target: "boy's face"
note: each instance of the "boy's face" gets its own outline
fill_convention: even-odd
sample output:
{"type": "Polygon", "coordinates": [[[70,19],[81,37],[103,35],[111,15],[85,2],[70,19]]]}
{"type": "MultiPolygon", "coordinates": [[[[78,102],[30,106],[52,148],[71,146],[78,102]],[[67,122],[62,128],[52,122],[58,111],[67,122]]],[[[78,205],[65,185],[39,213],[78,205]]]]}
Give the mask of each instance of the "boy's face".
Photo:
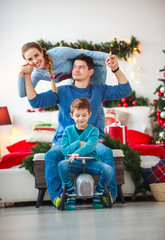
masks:
{"type": "Polygon", "coordinates": [[[76,127],[79,129],[85,129],[87,126],[88,119],[89,119],[92,113],[91,112],[89,113],[87,109],[75,109],[73,113],[74,114],[70,113],[71,116],[74,120],[76,124],[76,127]]]}
{"type": "Polygon", "coordinates": [[[76,60],[73,65],[72,72],[72,76],[74,80],[78,81],[89,80],[94,71],[94,69],[91,69],[89,70],[86,62],[81,60],[76,60]]]}

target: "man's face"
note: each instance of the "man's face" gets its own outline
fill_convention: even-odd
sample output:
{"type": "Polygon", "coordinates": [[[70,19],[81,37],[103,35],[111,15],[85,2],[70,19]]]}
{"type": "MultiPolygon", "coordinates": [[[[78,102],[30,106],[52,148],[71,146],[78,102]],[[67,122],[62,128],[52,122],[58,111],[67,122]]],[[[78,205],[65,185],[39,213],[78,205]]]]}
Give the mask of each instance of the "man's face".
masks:
{"type": "Polygon", "coordinates": [[[86,62],[81,60],[76,60],[74,63],[72,71],[72,76],[75,81],[85,81],[90,79],[91,75],[92,75],[94,70],[92,69],[89,70],[86,62]]]}

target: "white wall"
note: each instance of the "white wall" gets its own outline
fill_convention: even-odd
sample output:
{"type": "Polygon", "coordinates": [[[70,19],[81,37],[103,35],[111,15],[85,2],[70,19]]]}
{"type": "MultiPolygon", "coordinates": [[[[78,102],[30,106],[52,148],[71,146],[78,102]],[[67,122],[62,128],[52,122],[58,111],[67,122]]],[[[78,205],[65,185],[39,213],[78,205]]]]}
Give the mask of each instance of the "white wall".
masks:
{"type": "Polygon", "coordinates": [[[43,37],[46,41],[50,41],[54,43],[61,40],[65,40],[72,43],[78,39],[96,42],[96,43],[110,41],[115,37],[118,39],[130,40],[132,34],[141,42],[141,53],[138,58],[139,63],[141,67],[141,82],[138,86],[131,80],[131,84],[136,91],[138,95],[148,97],[151,101],[154,97],[153,93],[159,84],[158,80],[163,74],[158,72],[165,64],[165,56],[162,52],[165,47],[165,32],[164,30],[165,16],[164,12],[165,8],[165,0],[127,0],[123,1],[117,0],[85,0],[81,1],[77,0],[46,0],[35,1],[33,0],[0,0],[0,70],[1,74],[0,85],[0,106],[7,105],[11,116],[16,112],[24,112],[29,106],[26,98],[22,99],[18,97],[17,86],[17,77],[19,66],[24,62],[21,55],[21,48],[24,43],[30,41],[37,41],[43,37]]]}

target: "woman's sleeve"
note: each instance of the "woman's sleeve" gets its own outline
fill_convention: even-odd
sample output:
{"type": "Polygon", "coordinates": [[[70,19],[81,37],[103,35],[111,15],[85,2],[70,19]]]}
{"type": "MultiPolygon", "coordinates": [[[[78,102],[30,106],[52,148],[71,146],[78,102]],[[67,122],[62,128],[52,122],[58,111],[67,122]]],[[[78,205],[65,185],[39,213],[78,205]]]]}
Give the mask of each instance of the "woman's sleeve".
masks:
{"type": "MultiPolygon", "coordinates": [[[[21,98],[24,97],[26,97],[25,85],[25,81],[24,77],[22,77],[18,76],[18,93],[21,98]]],[[[38,72],[35,70],[34,70],[31,75],[31,78],[34,89],[35,88],[37,84],[42,78],[42,77],[39,72],[38,72]]]]}
{"type": "Polygon", "coordinates": [[[18,93],[21,98],[26,96],[25,86],[25,82],[23,81],[25,81],[24,77],[22,77],[18,76],[18,93]]]}
{"type": "Polygon", "coordinates": [[[72,60],[82,53],[88,55],[86,56],[90,56],[93,60],[100,60],[105,61],[109,55],[110,54],[108,54],[104,52],[97,51],[93,51],[81,49],[75,49],[68,47],[57,47],[53,49],[52,49],[51,53],[54,54],[56,54],[56,56],[61,55],[61,58],[62,56],[64,61],[71,60],[72,60]]]}

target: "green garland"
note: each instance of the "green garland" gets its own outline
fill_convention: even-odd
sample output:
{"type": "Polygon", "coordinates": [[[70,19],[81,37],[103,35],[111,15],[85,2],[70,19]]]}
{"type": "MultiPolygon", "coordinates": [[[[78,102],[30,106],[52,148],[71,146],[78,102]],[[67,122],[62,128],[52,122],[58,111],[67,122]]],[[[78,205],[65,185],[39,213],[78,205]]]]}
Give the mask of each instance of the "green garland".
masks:
{"type": "MultiPolygon", "coordinates": [[[[135,200],[136,196],[139,192],[146,196],[146,192],[147,186],[145,183],[141,183],[141,174],[140,170],[141,160],[138,151],[134,151],[133,149],[128,146],[128,141],[126,144],[122,144],[120,140],[120,139],[115,140],[113,137],[111,137],[107,134],[104,139],[103,143],[107,146],[112,149],[121,149],[125,155],[124,160],[124,165],[126,170],[130,172],[131,177],[135,185],[135,190],[132,199],[135,200]]],[[[20,167],[20,168],[24,168],[28,170],[33,176],[34,174],[34,164],[33,160],[34,154],[39,153],[46,153],[50,148],[50,144],[45,142],[36,142],[38,143],[34,146],[30,148],[32,152],[32,154],[27,156],[20,167]]]]}
{"type": "MultiPolygon", "coordinates": [[[[150,102],[149,104],[149,99],[147,98],[141,97],[143,96],[139,97],[136,97],[136,93],[137,92],[133,91],[132,92],[129,96],[125,98],[126,100],[126,104],[127,102],[128,106],[133,106],[133,102],[136,101],[136,106],[149,106],[150,102]]],[[[110,107],[108,108],[114,107],[118,107],[120,103],[121,104],[122,104],[121,100],[108,100],[104,102],[103,105],[105,107],[110,107]]]]}
{"type": "Polygon", "coordinates": [[[123,40],[118,41],[115,37],[114,40],[110,42],[106,42],[104,43],[102,42],[98,44],[99,43],[93,43],[92,41],[88,42],[84,40],[77,40],[77,42],[71,43],[72,42],[69,43],[63,40],[54,44],[53,44],[49,41],[47,42],[42,39],[41,39],[37,41],[41,46],[47,50],[51,49],[55,47],[61,46],[70,47],[76,49],[84,49],[94,51],[99,51],[109,53],[116,55],[119,59],[123,59],[127,61],[127,58],[131,56],[134,52],[139,53],[140,53],[140,42],[133,36],[131,36],[131,40],[128,42],[127,42],[123,40]]]}

